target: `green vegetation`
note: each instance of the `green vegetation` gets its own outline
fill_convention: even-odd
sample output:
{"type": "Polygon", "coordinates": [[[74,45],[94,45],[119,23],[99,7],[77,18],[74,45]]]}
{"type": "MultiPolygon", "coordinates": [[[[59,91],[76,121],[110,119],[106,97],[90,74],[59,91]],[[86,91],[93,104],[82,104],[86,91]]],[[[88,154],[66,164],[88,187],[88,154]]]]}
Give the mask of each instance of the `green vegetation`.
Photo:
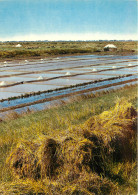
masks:
{"type": "Polygon", "coordinates": [[[3,194],[58,194],[113,194],[136,194],[136,112],[137,86],[131,86],[111,93],[83,96],[71,99],[67,102],[62,101],[62,105],[57,104],[49,109],[37,112],[30,112],[28,109],[28,114],[21,116],[14,112],[10,114],[1,122],[0,129],[0,193],[3,194]]]}
{"type": "Polygon", "coordinates": [[[73,42],[69,41],[71,42],[17,42],[12,42],[0,43],[0,59],[23,59],[27,57],[28,58],[36,58],[45,57],[66,55],[81,54],[103,54],[101,55],[108,54],[119,54],[117,55],[124,54],[128,54],[137,53],[137,42],[135,41],[113,41],[109,42],[112,43],[116,45],[118,49],[116,52],[104,52],[103,49],[106,44],[110,43],[106,41],[102,41],[78,42],[73,42]],[[22,47],[18,48],[17,49],[16,45],[21,43],[22,47]]]}

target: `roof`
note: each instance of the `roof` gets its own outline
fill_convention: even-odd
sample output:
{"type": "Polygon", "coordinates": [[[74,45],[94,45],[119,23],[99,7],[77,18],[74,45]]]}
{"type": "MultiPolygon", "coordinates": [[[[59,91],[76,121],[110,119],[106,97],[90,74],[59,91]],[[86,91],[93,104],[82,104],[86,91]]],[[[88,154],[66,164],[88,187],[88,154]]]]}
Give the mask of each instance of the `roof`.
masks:
{"type": "Polygon", "coordinates": [[[118,48],[116,46],[112,44],[109,44],[104,47],[105,48],[118,48]]]}
{"type": "Polygon", "coordinates": [[[21,44],[17,44],[16,47],[22,47],[22,45],[21,44]]]}

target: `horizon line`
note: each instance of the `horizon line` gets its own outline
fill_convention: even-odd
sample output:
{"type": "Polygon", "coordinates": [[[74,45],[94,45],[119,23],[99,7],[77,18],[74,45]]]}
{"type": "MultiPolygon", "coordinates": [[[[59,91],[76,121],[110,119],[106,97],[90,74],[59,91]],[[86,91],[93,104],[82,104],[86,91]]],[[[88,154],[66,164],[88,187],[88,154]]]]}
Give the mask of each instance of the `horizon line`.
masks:
{"type": "Polygon", "coordinates": [[[108,40],[104,39],[98,39],[96,40],[16,40],[8,41],[10,40],[5,41],[1,41],[0,39],[0,42],[4,42],[2,43],[7,42],[89,42],[94,41],[92,42],[101,41],[106,41],[110,42],[110,41],[114,42],[119,41],[138,41],[138,39],[133,40],[135,39],[124,39],[126,40],[120,39],[112,39],[108,40]]]}
{"type": "Polygon", "coordinates": [[[108,41],[113,40],[134,40],[132,41],[138,40],[138,34],[126,34],[108,33],[102,33],[96,32],[98,33],[61,33],[39,34],[32,34],[20,35],[5,37],[0,37],[0,41],[2,42],[13,41],[19,42],[20,41],[93,41],[104,40],[108,41]]]}

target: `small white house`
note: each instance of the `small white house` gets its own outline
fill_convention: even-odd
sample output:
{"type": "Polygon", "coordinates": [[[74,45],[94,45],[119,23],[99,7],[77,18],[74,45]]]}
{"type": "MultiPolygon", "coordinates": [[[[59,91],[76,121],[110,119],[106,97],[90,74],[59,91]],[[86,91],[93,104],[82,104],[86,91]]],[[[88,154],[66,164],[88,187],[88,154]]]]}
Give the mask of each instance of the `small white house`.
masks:
{"type": "Polygon", "coordinates": [[[116,51],[117,49],[117,47],[116,46],[112,44],[109,44],[104,47],[104,51],[116,51]]]}
{"type": "Polygon", "coordinates": [[[21,44],[17,44],[15,47],[19,48],[23,46],[21,44]]]}

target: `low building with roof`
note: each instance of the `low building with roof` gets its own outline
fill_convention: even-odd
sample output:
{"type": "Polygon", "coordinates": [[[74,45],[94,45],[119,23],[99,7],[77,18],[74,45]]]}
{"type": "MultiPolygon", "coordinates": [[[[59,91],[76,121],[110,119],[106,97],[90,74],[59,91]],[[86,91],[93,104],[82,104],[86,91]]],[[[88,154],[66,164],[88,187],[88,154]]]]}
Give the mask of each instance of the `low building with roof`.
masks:
{"type": "Polygon", "coordinates": [[[21,44],[17,44],[16,47],[19,48],[23,46],[21,44]]]}
{"type": "Polygon", "coordinates": [[[116,46],[112,44],[109,44],[104,47],[104,51],[117,51],[117,47],[116,46]]]}

